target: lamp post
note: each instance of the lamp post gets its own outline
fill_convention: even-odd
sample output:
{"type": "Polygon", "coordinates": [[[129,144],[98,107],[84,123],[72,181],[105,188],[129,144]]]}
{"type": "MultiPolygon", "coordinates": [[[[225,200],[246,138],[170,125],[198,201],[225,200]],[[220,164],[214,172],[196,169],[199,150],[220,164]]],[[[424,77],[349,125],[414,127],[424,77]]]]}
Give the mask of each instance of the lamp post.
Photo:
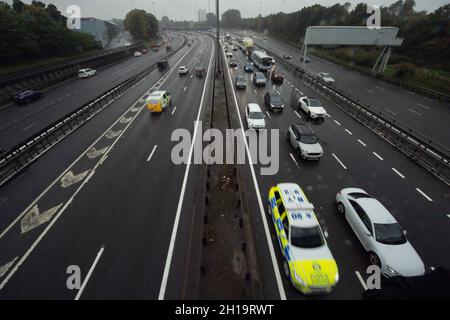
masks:
{"type": "Polygon", "coordinates": [[[220,31],[219,8],[219,0],[216,0],[216,59],[217,73],[219,76],[222,72],[221,68],[221,64],[219,63],[220,47],[220,31]]]}

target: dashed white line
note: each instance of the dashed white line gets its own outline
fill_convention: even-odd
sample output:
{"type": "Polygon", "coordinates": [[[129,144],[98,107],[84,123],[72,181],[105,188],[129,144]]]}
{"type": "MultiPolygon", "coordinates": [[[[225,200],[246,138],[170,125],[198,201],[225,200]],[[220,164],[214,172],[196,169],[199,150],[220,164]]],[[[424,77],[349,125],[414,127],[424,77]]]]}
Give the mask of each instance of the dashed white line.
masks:
{"type": "Polygon", "coordinates": [[[293,112],[301,119],[302,118],[298,112],[296,111],[293,112]]]}
{"type": "Polygon", "coordinates": [[[377,86],[376,87],[376,88],[382,91],[385,91],[385,89],[381,87],[377,86]]]}
{"type": "Polygon", "coordinates": [[[290,152],[290,156],[293,161],[298,168],[299,168],[298,162],[296,160],[293,154],[291,153],[290,152]]]}
{"type": "Polygon", "coordinates": [[[174,108],[171,114],[172,116],[174,114],[177,108],[178,107],[174,107],[174,108]]]}
{"type": "Polygon", "coordinates": [[[397,170],[398,169],[392,168],[391,168],[393,171],[403,179],[406,177],[397,170]]]}
{"type": "Polygon", "coordinates": [[[157,147],[157,145],[155,145],[152,150],[152,151],[147,159],[147,161],[148,163],[151,159],[157,147]]]}
{"type": "Polygon", "coordinates": [[[268,111],[266,111],[266,113],[269,118],[270,120],[271,118],[271,117],[268,111]]]}
{"type": "Polygon", "coordinates": [[[101,248],[97,254],[97,255],[92,265],[89,270],[87,275],[80,288],[75,298],[75,300],[79,300],[80,297],[89,280],[91,275],[101,256],[104,250],[104,247],[101,247],[101,248]]]}
{"type": "Polygon", "coordinates": [[[379,155],[375,152],[372,153],[380,160],[383,161],[384,159],[379,155]]]}
{"type": "Polygon", "coordinates": [[[333,153],[332,154],[333,156],[344,169],[347,170],[347,168],[337,156],[333,153]]]}
{"type": "Polygon", "coordinates": [[[384,108],[384,110],[385,110],[393,115],[396,115],[396,113],[387,108],[384,108]]]}
{"type": "Polygon", "coordinates": [[[362,145],[365,147],[367,147],[367,146],[362,140],[358,139],[357,141],[362,145]]]}
{"type": "Polygon", "coordinates": [[[355,273],[361,284],[364,290],[367,291],[367,289],[368,289],[364,280],[359,272],[360,271],[355,271],[355,273]]]}
{"type": "Polygon", "coordinates": [[[350,135],[352,135],[352,132],[347,129],[344,130],[350,135]]]}
{"type": "Polygon", "coordinates": [[[365,89],[366,91],[372,94],[374,94],[374,91],[373,91],[369,89],[365,89]]]}
{"type": "Polygon", "coordinates": [[[187,86],[185,86],[183,90],[184,93],[187,89],[187,86]]]}
{"type": "Polygon", "coordinates": [[[336,120],[333,121],[338,125],[341,126],[341,123],[336,120]]]}
{"type": "Polygon", "coordinates": [[[427,110],[431,110],[431,108],[427,106],[420,103],[417,103],[417,105],[427,110]]]}
{"type": "Polygon", "coordinates": [[[420,113],[413,109],[409,108],[408,110],[413,113],[417,114],[418,116],[422,116],[422,113],[420,113]]]}
{"type": "Polygon", "coordinates": [[[417,188],[416,189],[417,193],[418,192],[425,198],[429,201],[432,202],[433,200],[433,199],[423,192],[421,189],[417,188]]]}
{"type": "Polygon", "coordinates": [[[450,218],[450,214],[447,214],[447,217],[450,218]]]}

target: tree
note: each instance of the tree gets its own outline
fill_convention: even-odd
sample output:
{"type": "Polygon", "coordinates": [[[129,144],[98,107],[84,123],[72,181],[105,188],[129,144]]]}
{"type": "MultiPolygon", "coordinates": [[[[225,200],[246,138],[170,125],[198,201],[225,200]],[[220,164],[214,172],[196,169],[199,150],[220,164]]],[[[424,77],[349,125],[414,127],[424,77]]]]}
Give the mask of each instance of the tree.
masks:
{"type": "Polygon", "coordinates": [[[125,29],[129,31],[134,38],[140,40],[144,40],[156,37],[159,30],[159,25],[158,21],[155,16],[142,10],[135,9],[126,14],[124,23],[125,29]]]}
{"type": "Polygon", "coordinates": [[[22,1],[18,0],[13,0],[12,6],[13,10],[17,13],[23,13],[25,8],[25,4],[22,1]]]}
{"type": "Polygon", "coordinates": [[[207,13],[206,17],[207,21],[207,25],[213,27],[215,27],[217,23],[217,18],[216,14],[215,14],[211,12],[207,13]]]}
{"type": "Polygon", "coordinates": [[[224,27],[233,28],[237,28],[241,26],[241,22],[242,20],[240,11],[236,9],[229,9],[222,14],[222,23],[224,27]]]}
{"type": "Polygon", "coordinates": [[[163,16],[161,19],[161,24],[165,26],[168,26],[170,24],[170,20],[168,16],[163,16]]]}

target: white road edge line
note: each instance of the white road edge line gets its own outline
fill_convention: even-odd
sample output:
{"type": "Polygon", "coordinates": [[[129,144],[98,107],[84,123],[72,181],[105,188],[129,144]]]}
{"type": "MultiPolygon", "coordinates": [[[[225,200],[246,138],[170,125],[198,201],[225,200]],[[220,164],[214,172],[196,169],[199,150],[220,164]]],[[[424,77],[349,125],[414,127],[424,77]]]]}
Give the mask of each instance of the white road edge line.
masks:
{"type": "MultiPolygon", "coordinates": [[[[120,139],[134,120],[131,120],[126,126],[111,145],[108,150],[94,167],[89,174],[67,202],[60,210],[26,252],[14,266],[0,284],[0,291],[5,286],[21,265],[28,257],[34,249],[44,237],[53,225],[72,202],[76,196],[94,174],[96,170],[103,162],[107,158],[109,153],[120,139]]],[[[0,239],[41,199],[55,184],[59,182],[64,175],[102,138],[121,120],[123,116],[131,110],[147,93],[159,84],[159,80],[128,109],[93,143],[59,176],[10,224],[0,235],[0,239]]],[[[191,47],[163,77],[165,82],[181,61],[192,49],[191,47]]],[[[134,116],[135,119],[144,108],[142,108],[134,116]]]]}
{"type": "Polygon", "coordinates": [[[87,274],[85,279],[82,284],[74,300],[79,300],[81,295],[83,292],[99,260],[104,250],[104,249],[103,245],[97,254],[97,255],[87,274]]]}
{"type": "Polygon", "coordinates": [[[416,188],[416,192],[417,191],[425,198],[429,201],[431,202],[434,200],[431,198],[420,189],[418,188],[416,188]]]}
{"type": "Polygon", "coordinates": [[[393,168],[392,169],[393,171],[403,179],[405,179],[405,176],[398,171],[397,169],[393,168]]]}
{"type": "Polygon", "coordinates": [[[147,161],[148,163],[151,159],[157,147],[157,145],[155,145],[152,150],[152,151],[147,159],[147,161]]]}
{"type": "MultiPolygon", "coordinates": [[[[276,258],[265,214],[265,210],[263,205],[255,172],[251,155],[249,149],[247,139],[245,135],[244,128],[235,91],[233,87],[232,91],[235,107],[237,112],[243,139],[245,145],[250,168],[253,181],[258,202],[263,225],[266,237],[268,247],[272,262],[272,266],[274,270],[275,277],[281,300],[286,300],[286,294],[284,289],[278,264],[276,258]]],[[[228,64],[226,68],[227,70],[230,83],[233,83],[231,77],[228,66],[228,64]]]]}
{"type": "Polygon", "coordinates": [[[165,295],[169,273],[170,271],[176,237],[180,219],[181,211],[189,173],[190,168],[191,164],[191,160],[193,153],[193,149],[198,129],[199,120],[201,113],[204,100],[210,72],[212,61],[212,57],[215,57],[214,50],[215,52],[214,43],[212,39],[211,39],[213,51],[209,62],[208,71],[206,76],[206,80],[204,85],[197,117],[195,124],[193,137],[188,157],[188,161],[185,172],[181,191],[178,204],[172,232],[167,255],[162,279],[159,293],[158,300],[163,300],[165,295]]]}
{"type": "Polygon", "coordinates": [[[364,290],[367,291],[368,289],[365,282],[364,281],[360,273],[358,272],[360,271],[355,271],[355,273],[361,284],[364,290]]]}
{"type": "Polygon", "coordinates": [[[380,160],[383,161],[385,160],[379,155],[375,152],[372,153],[380,160]]]}
{"type": "Polygon", "coordinates": [[[333,153],[332,154],[333,156],[346,171],[347,169],[347,168],[337,156],[333,153]]]}

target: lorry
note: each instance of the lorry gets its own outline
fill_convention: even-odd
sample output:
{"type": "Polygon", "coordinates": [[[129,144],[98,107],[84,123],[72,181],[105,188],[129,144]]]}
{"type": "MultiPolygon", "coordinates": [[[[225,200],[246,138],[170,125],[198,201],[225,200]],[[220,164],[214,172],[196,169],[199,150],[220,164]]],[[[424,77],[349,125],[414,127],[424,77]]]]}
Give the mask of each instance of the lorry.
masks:
{"type": "Polygon", "coordinates": [[[254,44],[252,39],[250,38],[243,38],[242,43],[243,52],[248,56],[250,56],[252,53],[254,48],[254,44]]]}

